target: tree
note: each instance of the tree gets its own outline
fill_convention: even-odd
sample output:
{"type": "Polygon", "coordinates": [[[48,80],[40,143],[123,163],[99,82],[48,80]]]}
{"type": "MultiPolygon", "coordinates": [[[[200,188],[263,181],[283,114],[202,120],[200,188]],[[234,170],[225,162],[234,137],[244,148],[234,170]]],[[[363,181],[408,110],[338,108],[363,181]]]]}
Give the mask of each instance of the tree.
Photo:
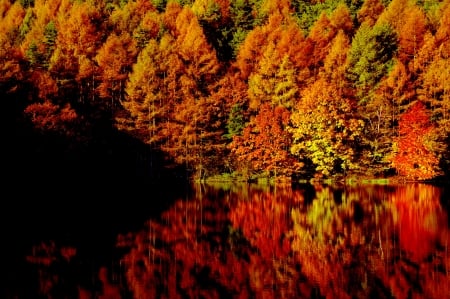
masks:
{"type": "Polygon", "coordinates": [[[292,134],[293,138],[291,149],[291,153],[307,164],[309,160],[313,163],[317,175],[327,177],[342,174],[347,174],[348,171],[354,171],[359,167],[358,160],[358,148],[362,139],[362,135],[364,124],[362,120],[358,119],[354,103],[340,94],[335,85],[327,81],[323,78],[320,79],[303,91],[300,100],[294,110],[291,117],[291,125],[289,130],[292,134]]]}
{"type": "Polygon", "coordinates": [[[348,76],[349,80],[354,83],[357,90],[357,95],[361,101],[367,101],[370,97],[371,93],[380,81],[386,74],[391,64],[397,48],[397,35],[388,24],[378,25],[371,28],[364,22],[357,31],[352,41],[350,50],[348,56],[349,61],[348,76]]]}
{"type": "Polygon", "coordinates": [[[138,27],[147,12],[157,11],[150,1],[142,0],[138,0],[136,1],[129,1],[122,5],[115,5],[113,10],[109,17],[109,20],[113,27],[116,34],[119,36],[123,33],[128,32],[126,33],[132,34],[138,27]]]}
{"type": "Polygon", "coordinates": [[[357,14],[357,19],[360,24],[366,23],[368,26],[372,27],[376,22],[379,16],[384,10],[385,8],[381,0],[368,0],[364,1],[360,9],[357,14]]]}
{"type": "Polygon", "coordinates": [[[210,99],[212,89],[215,85],[220,67],[215,51],[208,43],[195,15],[189,8],[185,7],[177,15],[173,32],[174,36],[174,42],[173,46],[174,58],[178,59],[177,65],[172,71],[177,78],[173,83],[174,110],[170,116],[170,121],[165,132],[166,142],[161,145],[163,150],[167,152],[176,161],[187,166],[194,172],[204,175],[205,165],[203,157],[207,157],[205,144],[217,144],[216,136],[224,134],[221,127],[218,131],[211,131],[207,130],[208,122],[202,119],[206,117],[213,117],[217,110],[206,113],[205,109],[210,99]]]}
{"type": "Polygon", "coordinates": [[[25,15],[25,11],[21,5],[17,2],[13,4],[4,5],[3,12],[0,16],[0,22],[2,25],[0,28],[0,89],[6,92],[16,89],[22,79],[24,74],[21,67],[23,58],[23,55],[16,45],[19,39],[19,28],[25,15]]]}
{"type": "Polygon", "coordinates": [[[265,47],[268,40],[268,36],[261,27],[257,27],[252,30],[246,37],[244,41],[239,48],[239,50],[236,59],[236,66],[240,71],[242,75],[242,79],[247,79],[253,71],[253,70],[258,63],[262,56],[265,47]]]}
{"type": "Polygon", "coordinates": [[[438,138],[438,142],[435,146],[435,150],[442,158],[442,168],[447,170],[450,163],[450,157],[447,150],[450,149],[450,143],[449,139],[450,133],[450,71],[448,67],[450,59],[439,51],[444,47],[439,47],[435,52],[425,72],[420,76],[422,84],[418,91],[419,97],[430,109],[431,118],[438,128],[437,132],[438,138]]]}
{"type": "Polygon", "coordinates": [[[247,125],[244,129],[241,135],[235,135],[230,146],[232,154],[236,158],[239,169],[244,172],[249,171],[256,174],[263,174],[270,177],[285,176],[290,177],[293,173],[299,169],[301,165],[290,155],[289,151],[291,139],[290,135],[286,129],[289,121],[290,113],[284,106],[274,106],[268,103],[264,103],[259,108],[259,112],[247,125]]]}
{"type": "Polygon", "coordinates": [[[351,14],[346,4],[341,3],[334,9],[330,16],[330,20],[331,24],[335,27],[337,31],[341,30],[346,34],[350,36],[353,32],[353,22],[351,14]]]}
{"type": "Polygon", "coordinates": [[[440,48],[441,54],[447,57],[450,55],[450,43],[449,39],[450,35],[450,5],[448,2],[444,2],[443,5],[442,9],[443,9],[440,19],[439,27],[437,29],[435,36],[436,36],[437,48],[440,48]]]}
{"type": "Polygon", "coordinates": [[[211,96],[220,68],[214,49],[208,44],[196,17],[188,7],[179,10],[174,6],[169,14],[175,13],[176,18],[171,24],[172,28],[158,40],[152,39],[140,53],[127,82],[126,92],[128,96],[124,103],[125,109],[131,114],[131,118],[122,119],[120,126],[131,129],[145,142],[161,149],[166,153],[176,162],[201,177],[218,164],[214,154],[220,155],[225,142],[220,138],[224,134],[226,113],[222,114],[221,103],[211,96]]]}
{"type": "MultiPolygon", "coordinates": [[[[166,94],[164,84],[166,69],[166,64],[160,64],[161,61],[168,61],[167,52],[154,40],[150,40],[144,49],[138,54],[137,61],[132,67],[132,72],[129,74],[125,89],[126,95],[122,103],[125,110],[130,113],[130,118],[118,119],[118,125],[120,129],[125,129],[134,132],[143,142],[153,145],[159,145],[162,138],[161,133],[164,122],[169,120],[171,106],[166,94]]],[[[168,36],[163,38],[161,42],[166,43],[165,39],[171,39],[168,36]]]]}
{"type": "Polygon", "coordinates": [[[282,105],[286,107],[291,107],[297,95],[298,88],[295,75],[296,71],[292,64],[289,60],[289,56],[280,57],[280,55],[275,49],[273,44],[270,45],[264,53],[264,55],[259,64],[259,68],[249,77],[248,88],[248,92],[250,103],[249,107],[256,112],[262,103],[269,103],[272,105],[282,105]]]}
{"type": "Polygon", "coordinates": [[[30,18],[22,24],[22,34],[23,40],[21,46],[24,51],[30,48],[31,44],[35,43],[43,58],[43,63],[39,66],[47,68],[48,66],[49,59],[54,49],[57,35],[57,30],[55,21],[58,10],[61,5],[62,0],[50,1],[36,0],[33,8],[30,7],[27,11],[27,15],[29,14],[30,18]]]}
{"type": "Polygon", "coordinates": [[[448,67],[449,59],[447,58],[436,57],[434,61],[429,66],[426,73],[424,75],[424,90],[428,96],[426,100],[430,102],[434,116],[438,119],[443,128],[447,128],[446,124],[450,123],[450,75],[448,67]]]}
{"type": "Polygon", "coordinates": [[[409,0],[393,0],[387,7],[380,16],[376,24],[382,24],[386,23],[390,24],[397,34],[398,38],[398,51],[397,56],[399,60],[406,64],[415,57],[423,42],[424,35],[428,26],[425,14],[415,3],[415,1],[409,0]]]}
{"type": "Polygon", "coordinates": [[[49,100],[42,101],[44,102],[30,104],[24,111],[31,121],[37,130],[47,133],[50,132],[58,134],[62,134],[69,137],[75,137],[77,132],[74,129],[79,118],[75,110],[68,103],[62,107],[53,103],[49,100]]]}
{"type": "Polygon", "coordinates": [[[20,27],[23,23],[27,12],[17,1],[12,4],[8,3],[9,4],[4,4],[3,13],[0,15],[2,24],[0,31],[2,39],[6,39],[8,37],[11,39],[10,42],[13,43],[19,38],[20,27]]]}
{"type": "Polygon", "coordinates": [[[254,12],[255,8],[252,0],[238,0],[230,2],[230,15],[231,23],[228,29],[228,31],[224,34],[229,35],[229,43],[231,47],[232,51],[232,57],[236,58],[239,51],[239,48],[243,42],[246,38],[247,34],[252,31],[258,22],[256,18],[254,12]]]}
{"type": "Polygon", "coordinates": [[[434,141],[436,137],[435,129],[431,123],[429,116],[423,103],[417,100],[401,117],[399,123],[399,136],[395,140],[396,149],[392,161],[393,167],[398,171],[399,175],[406,177],[408,179],[421,180],[425,180],[433,178],[439,174],[438,170],[439,160],[434,151],[434,141]]]}
{"type": "Polygon", "coordinates": [[[269,48],[274,48],[273,53],[278,54],[280,58],[285,55],[288,55],[295,65],[300,64],[303,68],[305,59],[303,54],[307,52],[303,48],[304,37],[301,32],[292,20],[293,19],[279,13],[276,13],[269,16],[267,23],[263,26],[259,26],[253,29],[247,36],[240,48],[234,66],[239,69],[243,80],[247,80],[251,73],[255,72],[265,52],[273,50],[266,50],[269,48]]]}
{"type": "Polygon", "coordinates": [[[401,61],[395,60],[394,64],[387,77],[382,80],[374,92],[370,100],[359,106],[359,112],[366,121],[366,125],[365,140],[368,152],[363,156],[363,162],[371,173],[378,174],[388,173],[392,169],[389,160],[393,150],[392,144],[394,137],[398,135],[398,123],[400,115],[414,98],[414,89],[410,87],[411,80],[408,72],[404,64],[401,61]]]}
{"type": "Polygon", "coordinates": [[[349,40],[343,30],[339,30],[335,38],[333,39],[330,50],[327,56],[325,57],[323,69],[322,73],[326,78],[327,82],[334,82],[339,90],[340,95],[346,94],[350,93],[346,90],[349,89],[348,82],[346,76],[346,72],[348,67],[347,58],[347,54],[350,48],[350,44],[349,40]]]}
{"type": "Polygon", "coordinates": [[[120,103],[123,99],[126,80],[137,55],[136,43],[128,33],[124,33],[119,37],[113,32],[107,39],[97,53],[95,59],[99,67],[100,82],[97,88],[100,96],[101,97],[109,101],[108,107],[112,108],[120,103]]]}
{"type": "Polygon", "coordinates": [[[184,8],[177,17],[176,24],[177,28],[176,41],[177,50],[182,59],[185,63],[186,69],[186,73],[190,78],[187,80],[194,80],[198,86],[198,88],[189,92],[200,91],[204,91],[208,89],[208,84],[215,81],[215,77],[220,67],[215,50],[210,46],[196,17],[190,9],[184,8]]]}
{"type": "Polygon", "coordinates": [[[140,23],[138,27],[134,30],[133,34],[133,38],[137,41],[137,48],[141,50],[145,47],[149,40],[162,36],[162,32],[163,28],[161,28],[161,15],[154,11],[150,10],[145,14],[140,23]]]}
{"type": "Polygon", "coordinates": [[[55,22],[58,33],[56,41],[56,47],[50,60],[49,71],[56,74],[60,83],[66,83],[61,86],[65,91],[67,96],[70,95],[69,100],[76,100],[82,105],[94,102],[96,85],[95,78],[96,67],[94,59],[99,46],[102,35],[102,31],[100,29],[102,16],[98,10],[88,2],[76,2],[71,5],[62,3],[55,22]]]}
{"type": "Polygon", "coordinates": [[[44,58],[44,65],[47,69],[48,67],[50,62],[50,58],[52,55],[55,48],[56,41],[57,37],[57,30],[54,21],[49,21],[45,27],[44,31],[44,35],[43,44],[45,45],[45,49],[43,54],[44,58]]]}
{"type": "Polygon", "coordinates": [[[333,39],[337,32],[336,28],[332,24],[326,13],[322,12],[317,20],[314,24],[309,33],[307,40],[311,45],[313,49],[312,55],[309,58],[309,64],[310,68],[318,69],[322,64],[330,48],[332,39],[333,39]]]}

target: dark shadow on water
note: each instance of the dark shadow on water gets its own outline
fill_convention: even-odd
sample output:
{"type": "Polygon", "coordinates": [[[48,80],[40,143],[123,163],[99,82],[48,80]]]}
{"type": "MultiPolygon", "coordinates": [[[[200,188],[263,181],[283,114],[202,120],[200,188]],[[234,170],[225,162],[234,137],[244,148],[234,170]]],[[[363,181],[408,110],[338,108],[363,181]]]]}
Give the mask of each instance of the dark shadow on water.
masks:
{"type": "Polygon", "coordinates": [[[2,192],[2,207],[0,211],[1,259],[0,265],[5,278],[0,283],[0,298],[36,298],[34,294],[22,287],[37,279],[29,270],[30,266],[25,259],[33,247],[43,242],[53,241],[62,246],[77,247],[77,254],[85,265],[81,267],[81,271],[90,271],[111,261],[115,255],[114,246],[118,234],[129,231],[142,226],[145,220],[156,217],[184,193],[187,187],[186,172],[180,167],[167,167],[167,160],[162,153],[151,149],[137,140],[112,128],[98,132],[96,136],[88,136],[87,142],[76,141],[58,136],[36,132],[24,119],[8,119],[13,128],[7,127],[3,145],[4,154],[0,159],[3,177],[0,184],[2,192]],[[15,297],[17,291],[21,296],[15,297]]]}

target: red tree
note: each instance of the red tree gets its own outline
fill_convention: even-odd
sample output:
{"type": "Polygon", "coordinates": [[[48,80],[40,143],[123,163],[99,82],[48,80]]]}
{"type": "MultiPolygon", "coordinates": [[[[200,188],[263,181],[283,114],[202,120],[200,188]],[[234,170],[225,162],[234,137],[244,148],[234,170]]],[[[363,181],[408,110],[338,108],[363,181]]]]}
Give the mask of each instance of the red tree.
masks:
{"type": "Polygon", "coordinates": [[[439,162],[438,158],[433,151],[433,146],[434,128],[431,123],[423,102],[417,101],[400,117],[399,126],[399,135],[396,139],[397,150],[392,160],[392,164],[397,170],[399,174],[408,178],[421,180],[430,179],[436,176],[439,162]]]}
{"type": "Polygon", "coordinates": [[[258,172],[265,172],[271,175],[285,175],[290,176],[293,171],[297,170],[300,166],[289,152],[291,141],[290,135],[285,129],[290,117],[290,112],[283,106],[272,107],[271,105],[266,103],[261,105],[258,115],[253,119],[250,122],[244,130],[242,136],[235,136],[231,145],[231,149],[237,160],[243,168],[249,167],[250,170],[258,172]]]}

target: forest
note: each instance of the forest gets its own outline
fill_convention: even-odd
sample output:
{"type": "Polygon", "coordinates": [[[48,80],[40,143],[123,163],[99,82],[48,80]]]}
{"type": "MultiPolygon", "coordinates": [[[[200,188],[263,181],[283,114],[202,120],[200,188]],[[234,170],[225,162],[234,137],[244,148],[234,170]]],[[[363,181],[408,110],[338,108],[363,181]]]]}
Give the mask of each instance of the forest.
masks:
{"type": "Polygon", "coordinates": [[[45,159],[40,162],[33,161],[50,151],[49,155],[76,155],[81,162],[87,151],[96,152],[86,164],[95,163],[110,170],[129,171],[126,167],[105,156],[130,155],[124,164],[129,163],[146,168],[157,164],[169,169],[182,169],[189,177],[200,179],[216,177],[245,179],[274,178],[316,179],[359,177],[385,178],[394,177],[409,180],[431,180],[449,176],[450,162],[450,0],[255,0],[0,0],[0,93],[6,141],[5,146],[21,165],[32,163],[35,173],[48,166],[45,159]],[[35,154],[29,156],[31,146],[35,154]]]}

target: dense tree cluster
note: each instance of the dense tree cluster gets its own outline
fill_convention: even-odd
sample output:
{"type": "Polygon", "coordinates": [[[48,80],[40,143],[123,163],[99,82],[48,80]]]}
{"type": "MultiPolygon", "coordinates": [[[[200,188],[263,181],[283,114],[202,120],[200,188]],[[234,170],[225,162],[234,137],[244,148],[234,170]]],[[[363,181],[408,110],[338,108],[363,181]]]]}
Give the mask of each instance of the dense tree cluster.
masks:
{"type": "Polygon", "coordinates": [[[114,127],[139,139],[154,150],[162,151],[173,161],[185,167],[195,177],[202,178],[223,173],[239,174],[246,178],[261,176],[333,177],[355,175],[383,176],[397,174],[409,179],[431,179],[446,173],[450,167],[450,1],[380,0],[353,1],[341,0],[308,1],[300,0],[112,0],[104,1],[92,0],[22,1],[0,0],[0,90],[21,102],[24,115],[40,130],[76,139],[87,135],[99,119],[108,119],[114,127]]]}

